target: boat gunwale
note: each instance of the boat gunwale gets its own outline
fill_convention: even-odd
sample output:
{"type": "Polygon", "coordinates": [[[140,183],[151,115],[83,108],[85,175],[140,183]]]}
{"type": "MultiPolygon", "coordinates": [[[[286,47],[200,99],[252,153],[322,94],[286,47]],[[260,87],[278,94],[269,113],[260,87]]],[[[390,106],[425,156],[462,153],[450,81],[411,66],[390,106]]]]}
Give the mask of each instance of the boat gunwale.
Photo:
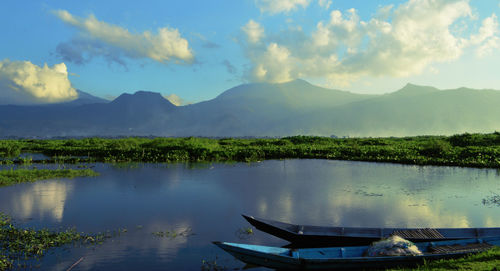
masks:
{"type": "MultiPolygon", "coordinates": [[[[436,229],[444,238],[411,238],[409,239],[423,240],[427,239],[432,240],[449,240],[458,239],[481,238],[500,235],[500,227],[466,228],[401,228],[351,227],[302,225],[253,217],[254,216],[241,215],[251,224],[261,231],[262,226],[257,224],[262,224],[275,230],[285,232],[297,238],[318,237],[336,237],[359,238],[381,238],[390,236],[394,231],[401,231],[429,229],[436,229]],[[498,231],[498,233],[494,235],[489,235],[481,236],[493,231],[498,231]],[[457,235],[459,232],[470,234],[457,235]]],[[[270,234],[275,235],[269,231],[264,231],[270,234]]]]}
{"type": "Polygon", "coordinates": [[[326,253],[324,257],[301,257],[301,255],[307,255],[307,251],[328,250],[332,251],[342,249],[351,250],[356,252],[365,251],[369,246],[343,247],[312,248],[290,249],[283,249],[283,253],[269,253],[264,250],[276,249],[277,247],[226,242],[212,242],[222,249],[241,260],[238,256],[246,257],[250,256],[259,259],[278,261],[285,264],[351,264],[356,264],[400,262],[417,262],[425,260],[432,260],[446,258],[454,258],[487,250],[489,248],[485,248],[475,251],[463,251],[444,253],[431,253],[427,252],[433,247],[447,245],[489,244],[493,246],[500,246],[500,236],[496,237],[484,238],[476,238],[456,240],[450,240],[434,242],[422,242],[414,244],[425,251],[422,255],[383,256],[375,256],[329,257],[326,253]],[[290,253],[296,251],[298,253],[290,253]]]}

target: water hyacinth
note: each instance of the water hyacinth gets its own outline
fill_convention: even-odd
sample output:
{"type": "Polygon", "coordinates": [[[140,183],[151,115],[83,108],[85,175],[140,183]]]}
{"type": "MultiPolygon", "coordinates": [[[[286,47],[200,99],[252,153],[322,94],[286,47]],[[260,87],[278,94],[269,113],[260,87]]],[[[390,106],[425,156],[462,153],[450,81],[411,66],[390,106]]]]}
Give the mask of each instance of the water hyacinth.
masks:
{"type": "Polygon", "coordinates": [[[0,213],[0,270],[5,270],[11,268],[15,262],[19,264],[24,260],[36,259],[44,256],[49,249],[69,244],[76,244],[77,241],[81,244],[101,244],[107,236],[101,234],[97,234],[91,235],[78,232],[74,229],[69,229],[62,231],[54,231],[47,229],[27,229],[21,228],[13,224],[11,218],[7,215],[0,213]]]}
{"type": "Polygon", "coordinates": [[[0,187],[25,182],[33,182],[39,180],[49,179],[54,178],[71,178],[87,176],[98,176],[98,173],[90,169],[29,169],[12,169],[8,170],[0,170],[0,187]]]}
{"type": "MultiPolygon", "coordinates": [[[[50,140],[0,140],[0,157],[7,158],[20,153],[42,153],[48,158],[34,159],[31,163],[68,163],[91,162],[173,162],[188,161],[192,162],[213,161],[238,161],[247,162],[271,159],[292,159],[296,158],[345,160],[402,163],[403,164],[481,167],[500,168],[500,132],[488,134],[465,134],[449,136],[420,136],[397,138],[334,138],[314,136],[295,136],[279,138],[259,138],[255,139],[227,138],[218,139],[189,137],[185,138],[145,138],[135,137],[114,139],[94,138],[50,140]]],[[[0,159],[0,163],[23,163],[18,160],[0,159]]]]}

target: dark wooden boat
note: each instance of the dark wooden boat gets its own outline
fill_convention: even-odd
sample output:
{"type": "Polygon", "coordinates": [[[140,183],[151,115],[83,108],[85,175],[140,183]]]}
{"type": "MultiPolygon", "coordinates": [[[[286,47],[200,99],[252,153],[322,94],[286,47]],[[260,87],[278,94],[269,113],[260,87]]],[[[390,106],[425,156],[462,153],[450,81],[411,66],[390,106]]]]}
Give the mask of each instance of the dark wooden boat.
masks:
{"type": "Polygon", "coordinates": [[[476,238],[484,238],[500,236],[500,228],[379,228],[357,227],[329,227],[291,224],[277,221],[257,218],[250,216],[242,215],[246,220],[258,229],[262,231],[288,241],[295,245],[302,247],[343,246],[368,245],[375,241],[394,235],[398,235],[403,238],[415,242],[439,241],[476,238]]]}
{"type": "Polygon", "coordinates": [[[282,270],[320,270],[351,269],[360,270],[365,269],[399,267],[413,265],[427,261],[439,259],[455,258],[463,256],[467,254],[475,253],[486,250],[494,246],[500,246],[500,237],[495,237],[491,238],[457,240],[433,242],[414,243],[423,254],[416,256],[383,256],[371,257],[363,256],[369,246],[313,248],[294,249],[222,242],[213,242],[218,246],[238,259],[248,264],[257,265],[282,270]]]}

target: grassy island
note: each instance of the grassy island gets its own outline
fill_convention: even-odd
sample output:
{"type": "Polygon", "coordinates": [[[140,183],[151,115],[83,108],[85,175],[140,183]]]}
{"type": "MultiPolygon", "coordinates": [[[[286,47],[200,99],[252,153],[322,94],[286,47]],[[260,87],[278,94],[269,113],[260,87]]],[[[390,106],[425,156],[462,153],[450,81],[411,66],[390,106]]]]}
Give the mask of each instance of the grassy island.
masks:
{"type": "MultiPolygon", "coordinates": [[[[124,138],[116,139],[94,138],[50,140],[0,140],[0,157],[15,157],[22,153],[42,153],[48,157],[44,159],[31,161],[48,163],[61,162],[151,162],[210,161],[242,161],[246,162],[270,159],[282,159],[305,158],[385,162],[409,164],[500,168],[500,132],[488,134],[464,134],[449,136],[422,136],[398,138],[337,138],[306,136],[297,136],[280,138],[248,139],[223,138],[219,139],[201,138],[124,138]]],[[[3,163],[23,163],[24,159],[10,160],[3,159],[3,163]]]]}
{"type": "Polygon", "coordinates": [[[79,170],[71,169],[12,169],[8,170],[0,170],[0,187],[25,182],[33,182],[39,180],[49,179],[54,178],[70,178],[86,176],[98,176],[98,173],[90,169],[77,169],[79,170]]]}

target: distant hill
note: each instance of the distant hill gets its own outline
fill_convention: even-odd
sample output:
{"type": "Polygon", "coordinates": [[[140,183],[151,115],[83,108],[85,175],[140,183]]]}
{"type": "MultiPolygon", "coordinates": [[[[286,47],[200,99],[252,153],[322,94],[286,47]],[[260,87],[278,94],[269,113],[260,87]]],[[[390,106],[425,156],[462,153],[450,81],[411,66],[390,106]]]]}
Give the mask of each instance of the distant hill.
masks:
{"type": "Polygon", "coordinates": [[[399,136],[422,135],[447,135],[468,132],[492,132],[500,129],[500,106],[500,91],[492,90],[480,90],[464,88],[447,90],[439,90],[434,88],[412,85],[407,86],[398,91],[371,99],[337,107],[327,110],[318,110],[294,120],[310,134],[326,134],[335,129],[337,135],[348,136],[399,136]]]}
{"type": "Polygon", "coordinates": [[[500,129],[500,90],[479,90],[465,88],[442,90],[433,87],[408,84],[401,89],[392,93],[383,95],[365,95],[315,86],[303,80],[296,80],[290,82],[277,84],[263,83],[244,84],[227,90],[212,100],[184,106],[176,106],[164,98],[159,93],[140,91],[133,94],[123,94],[111,102],[91,96],[80,95],[80,103],[73,102],[62,104],[35,106],[20,106],[6,105],[0,106],[0,115],[9,117],[0,119],[0,136],[43,137],[66,136],[119,136],[123,135],[192,136],[224,137],[310,135],[335,136],[399,136],[441,134],[451,134],[467,132],[491,132],[500,129]]]}
{"type": "Polygon", "coordinates": [[[164,98],[159,93],[139,91],[134,94],[123,94],[111,102],[104,103],[100,101],[96,103],[74,104],[68,107],[68,103],[51,105],[35,106],[0,106],[0,113],[10,117],[0,119],[0,136],[43,137],[68,136],[88,136],[101,135],[105,136],[126,135],[143,135],[160,134],[164,132],[159,124],[164,122],[177,107],[164,98]]]}
{"type": "Polygon", "coordinates": [[[259,83],[245,84],[229,89],[214,99],[184,107],[174,119],[172,134],[178,136],[198,135],[203,136],[275,136],[295,134],[299,132],[295,126],[283,125],[290,119],[311,112],[320,108],[324,109],[359,101],[370,98],[375,96],[356,94],[344,91],[327,89],[312,85],[302,79],[280,84],[259,83]]]}
{"type": "Polygon", "coordinates": [[[88,93],[77,89],[78,97],[76,100],[65,103],[63,104],[74,106],[86,104],[101,103],[108,103],[111,101],[104,99],[100,98],[92,95],[88,93]]]}

